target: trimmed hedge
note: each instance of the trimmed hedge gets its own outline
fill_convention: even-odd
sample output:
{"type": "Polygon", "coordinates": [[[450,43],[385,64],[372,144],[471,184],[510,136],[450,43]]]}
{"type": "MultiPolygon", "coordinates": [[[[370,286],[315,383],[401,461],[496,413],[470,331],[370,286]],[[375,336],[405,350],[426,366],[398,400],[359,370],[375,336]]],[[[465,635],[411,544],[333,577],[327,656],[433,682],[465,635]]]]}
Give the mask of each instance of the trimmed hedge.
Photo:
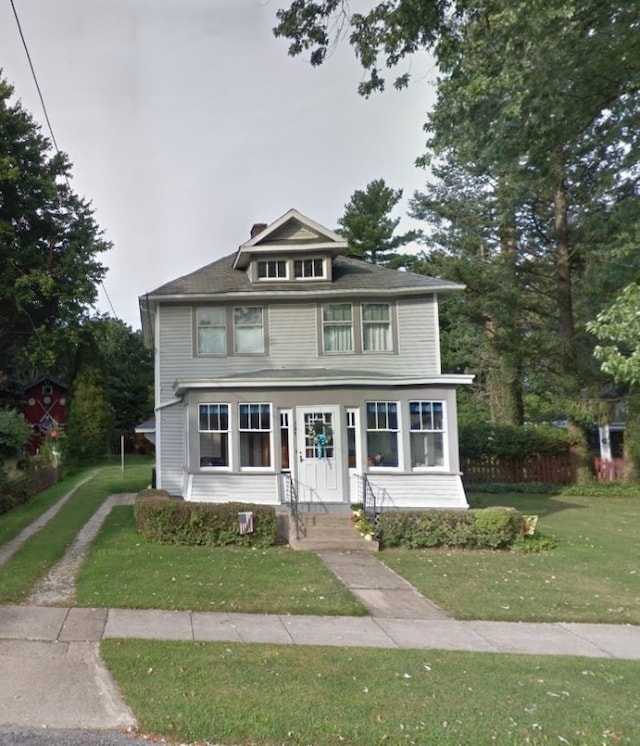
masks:
{"type": "Polygon", "coordinates": [[[208,503],[188,502],[180,498],[172,498],[166,491],[150,489],[140,492],[135,501],[134,513],[138,532],[149,541],[165,544],[191,546],[253,546],[262,548],[277,544],[276,516],[274,507],[269,506],[239,503],[208,503]],[[253,533],[243,535],[239,533],[238,512],[253,511],[253,533]]]}
{"type": "Polygon", "coordinates": [[[491,507],[483,509],[471,509],[464,511],[448,511],[436,510],[415,512],[401,511],[385,511],[379,516],[378,535],[381,545],[388,547],[424,548],[431,547],[483,548],[500,549],[511,547],[523,531],[523,515],[511,507],[491,507]]]}

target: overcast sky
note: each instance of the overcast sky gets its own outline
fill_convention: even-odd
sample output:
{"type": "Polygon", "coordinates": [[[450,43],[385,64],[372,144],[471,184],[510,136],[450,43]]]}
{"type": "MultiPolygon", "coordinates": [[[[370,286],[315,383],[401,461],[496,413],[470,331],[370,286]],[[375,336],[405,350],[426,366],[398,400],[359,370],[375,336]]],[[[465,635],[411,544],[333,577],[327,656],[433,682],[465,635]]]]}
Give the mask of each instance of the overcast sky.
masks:
{"type": "MultiPolygon", "coordinates": [[[[96,219],[114,248],[100,259],[109,269],[104,283],[118,318],[139,329],[138,296],[231,252],[247,239],[253,222],[271,222],[292,207],[333,229],[352,193],[375,178],[384,178],[388,185],[405,191],[398,214],[406,214],[408,197],[425,182],[425,173],[414,167],[414,159],[424,151],[423,123],[433,99],[434,68],[426,57],[412,62],[413,84],[403,92],[391,90],[365,101],[355,92],[362,73],[346,41],[321,68],[312,68],[306,59],[288,57],[286,41],[273,36],[276,8],[289,3],[279,0],[14,0],[58,144],[73,162],[73,189],[93,202],[96,219]]],[[[44,126],[44,118],[9,2],[0,2],[0,67],[26,109],[44,126]]],[[[101,292],[97,310],[112,313],[101,292]]]]}

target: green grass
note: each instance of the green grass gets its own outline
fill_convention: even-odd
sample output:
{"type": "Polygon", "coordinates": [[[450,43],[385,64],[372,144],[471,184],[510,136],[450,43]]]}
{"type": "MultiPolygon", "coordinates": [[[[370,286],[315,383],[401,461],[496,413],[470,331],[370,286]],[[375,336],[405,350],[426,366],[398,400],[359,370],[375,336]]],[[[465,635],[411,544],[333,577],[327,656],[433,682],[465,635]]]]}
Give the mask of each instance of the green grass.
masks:
{"type": "Polygon", "coordinates": [[[512,621],[562,621],[624,623],[640,624],[640,545],[637,528],[640,522],[640,500],[636,497],[589,497],[563,494],[553,497],[516,494],[485,495],[470,498],[473,507],[492,504],[511,505],[526,514],[539,514],[538,530],[558,541],[557,549],[539,554],[524,554],[513,552],[438,550],[410,551],[389,549],[380,554],[381,559],[456,619],[486,619],[512,621]]]}
{"type": "MultiPolygon", "coordinates": [[[[151,465],[150,459],[130,459],[123,475],[119,466],[100,467],[82,472],[75,477],[75,483],[94,470],[97,474],[78,489],[49,523],[27,541],[3,567],[0,576],[0,603],[13,603],[22,601],[28,594],[32,587],[64,554],[82,527],[96,511],[109,494],[121,492],[136,492],[148,484],[151,465]]],[[[11,512],[0,518],[0,523],[13,520],[11,512]]],[[[60,498],[67,490],[59,484],[60,493],[54,492],[60,498]]]]}
{"type": "Polygon", "coordinates": [[[79,574],[76,601],[77,605],[119,608],[158,608],[176,610],[224,611],[284,614],[362,615],[367,612],[314,554],[277,547],[265,549],[190,547],[166,546],[145,541],[137,533],[131,507],[118,507],[113,509],[104,524],[79,574]]]}
{"type": "Polygon", "coordinates": [[[0,545],[6,544],[14,538],[22,531],[35,521],[64,495],[90,473],[91,469],[85,469],[80,472],[65,478],[55,485],[31,497],[28,502],[22,504],[0,515],[0,545]]]}
{"type": "Polygon", "coordinates": [[[637,686],[640,664],[636,662],[566,657],[517,656],[495,654],[208,643],[105,640],[100,652],[134,711],[142,731],[184,741],[272,746],[355,744],[454,746],[569,744],[579,746],[640,743],[640,700],[637,686]]]}

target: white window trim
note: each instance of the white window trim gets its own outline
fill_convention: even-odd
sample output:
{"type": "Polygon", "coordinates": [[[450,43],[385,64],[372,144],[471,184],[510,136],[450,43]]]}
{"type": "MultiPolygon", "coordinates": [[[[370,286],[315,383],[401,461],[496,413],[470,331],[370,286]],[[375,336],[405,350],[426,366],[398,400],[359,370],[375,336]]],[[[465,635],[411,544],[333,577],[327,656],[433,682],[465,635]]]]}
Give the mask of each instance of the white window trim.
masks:
{"type": "Polygon", "coordinates": [[[257,259],[255,267],[255,277],[258,282],[284,282],[290,280],[291,270],[290,261],[282,258],[276,259],[268,258],[270,259],[257,259]],[[283,275],[260,277],[259,272],[259,267],[263,263],[267,265],[271,263],[275,264],[284,263],[285,270],[285,274],[283,275]]]}
{"type": "MultiPolygon", "coordinates": [[[[274,473],[275,469],[275,454],[274,449],[275,445],[274,436],[274,407],[272,402],[260,401],[262,402],[242,402],[238,403],[237,410],[238,422],[237,426],[238,444],[238,471],[245,473],[274,473]],[[269,432],[270,465],[266,466],[242,466],[242,457],[241,434],[244,432],[269,432]],[[250,406],[253,405],[269,405],[270,421],[271,425],[270,430],[256,430],[249,428],[241,428],[240,423],[241,420],[240,411],[241,406],[250,406]]],[[[278,421],[278,435],[279,433],[279,419],[278,421]]]]}
{"type": "Polygon", "coordinates": [[[198,450],[197,457],[197,462],[199,471],[204,472],[230,472],[232,469],[232,463],[233,453],[232,455],[233,440],[232,435],[233,431],[232,408],[231,404],[227,402],[199,402],[196,409],[198,441],[197,446],[198,450]],[[200,448],[200,437],[201,433],[213,433],[218,432],[227,433],[227,465],[212,466],[203,466],[200,462],[201,457],[200,448]],[[212,406],[227,406],[228,428],[226,431],[222,430],[200,430],[200,406],[212,406]]]}
{"type": "Polygon", "coordinates": [[[407,401],[408,418],[409,450],[409,454],[411,457],[411,435],[416,432],[427,433],[441,433],[443,444],[443,464],[431,466],[423,465],[411,466],[411,471],[416,472],[446,472],[450,471],[449,451],[449,444],[447,424],[448,423],[446,401],[442,399],[423,399],[411,399],[407,401]],[[443,430],[411,430],[411,417],[410,406],[412,402],[417,402],[438,403],[442,405],[442,416],[443,430]]]}
{"type": "Polygon", "coordinates": [[[364,411],[364,426],[365,452],[367,456],[367,471],[376,473],[383,472],[404,472],[403,433],[403,419],[402,402],[394,400],[377,399],[365,400],[364,411]],[[368,464],[368,432],[396,432],[396,444],[398,452],[398,462],[397,466],[382,465],[378,466],[372,464],[368,464]],[[397,410],[397,430],[380,429],[372,430],[368,428],[367,404],[377,402],[388,404],[396,404],[397,410]]]}
{"type": "Polygon", "coordinates": [[[326,257],[318,256],[313,257],[297,258],[292,260],[292,277],[295,282],[303,282],[323,280],[328,279],[328,261],[326,257]],[[295,272],[295,263],[298,261],[304,262],[305,261],[317,261],[317,260],[321,261],[322,267],[322,275],[296,276],[295,272]]]}

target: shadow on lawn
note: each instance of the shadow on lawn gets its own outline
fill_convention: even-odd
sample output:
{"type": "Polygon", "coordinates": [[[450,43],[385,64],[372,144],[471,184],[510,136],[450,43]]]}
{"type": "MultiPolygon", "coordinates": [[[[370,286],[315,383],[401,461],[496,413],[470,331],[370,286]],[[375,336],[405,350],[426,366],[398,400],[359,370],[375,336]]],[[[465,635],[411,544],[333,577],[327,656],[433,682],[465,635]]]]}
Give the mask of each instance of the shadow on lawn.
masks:
{"type": "Polygon", "coordinates": [[[542,494],[492,493],[475,494],[471,493],[467,495],[470,508],[482,508],[492,506],[505,506],[512,507],[527,515],[538,515],[542,517],[566,510],[575,509],[585,509],[589,507],[576,501],[569,501],[561,495],[555,496],[551,493],[542,494]]]}

